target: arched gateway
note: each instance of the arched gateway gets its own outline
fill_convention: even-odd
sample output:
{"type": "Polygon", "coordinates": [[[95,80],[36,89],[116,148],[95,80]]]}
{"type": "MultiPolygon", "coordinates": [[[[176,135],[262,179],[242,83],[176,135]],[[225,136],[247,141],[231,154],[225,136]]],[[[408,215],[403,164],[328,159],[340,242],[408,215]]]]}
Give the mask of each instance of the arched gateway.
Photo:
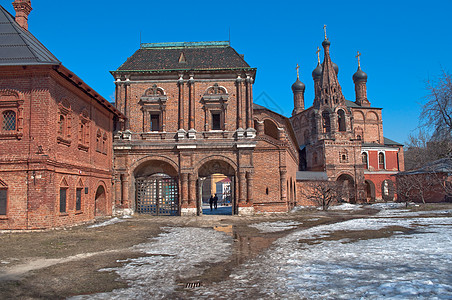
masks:
{"type": "Polygon", "coordinates": [[[224,215],[236,214],[235,179],[235,169],[226,161],[218,159],[213,159],[202,163],[198,170],[198,184],[197,207],[197,215],[206,214],[226,214],[224,215]],[[218,208],[216,209],[210,210],[209,201],[210,195],[216,194],[218,201],[218,208]]]}
{"type": "Polygon", "coordinates": [[[180,210],[179,197],[179,188],[177,172],[170,164],[160,161],[149,161],[140,165],[135,172],[135,192],[136,196],[135,203],[135,212],[140,213],[155,215],[178,215],[180,210]]]}

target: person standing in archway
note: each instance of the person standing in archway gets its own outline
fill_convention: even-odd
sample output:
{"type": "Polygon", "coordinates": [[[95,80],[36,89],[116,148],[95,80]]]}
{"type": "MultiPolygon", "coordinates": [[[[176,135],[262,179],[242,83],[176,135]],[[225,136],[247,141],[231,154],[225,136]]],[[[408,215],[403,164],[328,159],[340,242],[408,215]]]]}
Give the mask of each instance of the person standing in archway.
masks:
{"type": "Polygon", "coordinates": [[[214,208],[216,211],[217,208],[218,198],[216,193],[214,199],[213,197],[214,208]]]}
{"type": "MultiPolygon", "coordinates": [[[[212,194],[210,198],[209,199],[210,209],[212,212],[213,208],[214,201],[214,197],[212,194]]],[[[216,208],[216,205],[215,206],[216,208]]]]}

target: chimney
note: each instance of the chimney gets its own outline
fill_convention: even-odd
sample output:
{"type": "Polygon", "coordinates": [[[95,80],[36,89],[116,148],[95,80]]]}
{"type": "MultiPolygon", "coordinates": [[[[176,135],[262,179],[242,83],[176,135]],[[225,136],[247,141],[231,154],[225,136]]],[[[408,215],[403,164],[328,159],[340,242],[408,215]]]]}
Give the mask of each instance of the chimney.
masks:
{"type": "Polygon", "coordinates": [[[16,13],[15,20],[21,27],[28,31],[28,17],[30,13],[32,10],[31,4],[31,0],[16,0],[12,3],[16,13]]]}

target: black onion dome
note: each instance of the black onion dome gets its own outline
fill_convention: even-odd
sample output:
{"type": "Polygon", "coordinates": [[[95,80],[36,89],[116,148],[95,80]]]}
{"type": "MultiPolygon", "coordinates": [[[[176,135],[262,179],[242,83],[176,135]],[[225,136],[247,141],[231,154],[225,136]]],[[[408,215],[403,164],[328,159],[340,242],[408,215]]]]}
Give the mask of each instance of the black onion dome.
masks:
{"type": "Polygon", "coordinates": [[[317,66],[313,71],[312,74],[313,79],[315,79],[322,76],[323,70],[322,66],[319,62],[317,66]]]}
{"type": "Polygon", "coordinates": [[[292,91],[295,92],[303,92],[305,89],[305,84],[304,84],[297,78],[296,82],[292,85],[292,91]]]}
{"type": "Polygon", "coordinates": [[[367,75],[366,73],[362,71],[360,67],[358,67],[358,70],[354,73],[353,78],[354,83],[356,81],[362,81],[367,80],[367,75]]]}
{"type": "Polygon", "coordinates": [[[324,47],[328,45],[329,46],[331,44],[329,40],[327,39],[326,39],[322,42],[322,46],[324,46],[324,47]]]}
{"type": "Polygon", "coordinates": [[[339,71],[338,65],[336,63],[332,62],[333,68],[335,71],[336,75],[338,75],[339,71]]]}

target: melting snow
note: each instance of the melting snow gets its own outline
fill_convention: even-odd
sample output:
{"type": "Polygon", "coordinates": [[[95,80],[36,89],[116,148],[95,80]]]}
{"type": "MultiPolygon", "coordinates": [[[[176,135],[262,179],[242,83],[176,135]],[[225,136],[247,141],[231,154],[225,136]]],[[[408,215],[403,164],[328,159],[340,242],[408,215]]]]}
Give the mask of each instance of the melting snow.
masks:
{"type": "Polygon", "coordinates": [[[288,230],[295,228],[299,225],[303,224],[302,223],[291,221],[278,221],[276,222],[266,222],[258,223],[250,225],[249,226],[257,229],[261,231],[266,233],[277,232],[288,230]]]}
{"type": "Polygon", "coordinates": [[[100,270],[104,271],[114,271],[129,284],[128,288],[115,290],[109,293],[102,293],[93,295],[77,296],[71,299],[166,299],[175,289],[179,281],[197,275],[201,275],[204,270],[208,268],[208,263],[217,263],[230,258],[224,253],[231,253],[232,237],[220,232],[205,228],[166,228],[167,232],[160,235],[152,241],[135,246],[137,250],[144,252],[149,256],[131,259],[123,267],[100,270]]]}
{"type": "Polygon", "coordinates": [[[124,222],[125,220],[115,217],[111,219],[103,222],[101,223],[96,224],[88,226],[88,228],[94,228],[106,226],[121,222],[124,222]]]}
{"type": "Polygon", "coordinates": [[[358,210],[362,209],[362,205],[359,205],[347,203],[343,203],[343,204],[331,206],[330,205],[329,210],[358,210]]]}

